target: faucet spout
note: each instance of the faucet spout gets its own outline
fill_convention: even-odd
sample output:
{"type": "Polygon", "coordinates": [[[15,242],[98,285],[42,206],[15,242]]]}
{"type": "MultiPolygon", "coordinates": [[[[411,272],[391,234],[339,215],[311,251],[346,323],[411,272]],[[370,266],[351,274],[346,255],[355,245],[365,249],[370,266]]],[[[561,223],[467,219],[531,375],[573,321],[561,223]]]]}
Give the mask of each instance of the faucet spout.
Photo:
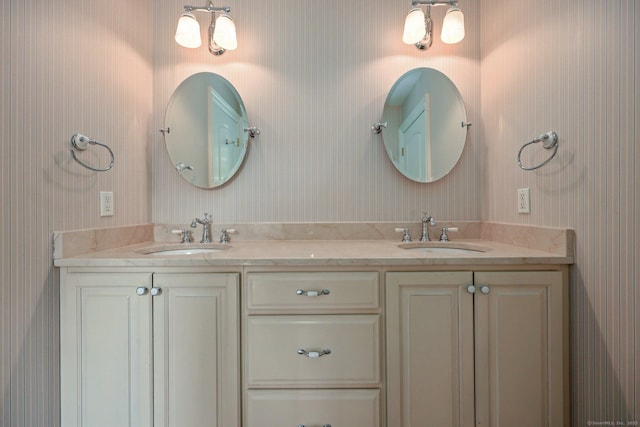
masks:
{"type": "Polygon", "coordinates": [[[196,228],[198,223],[203,225],[203,234],[200,243],[211,243],[211,237],[210,229],[211,219],[208,213],[204,213],[204,219],[194,218],[191,224],[191,228],[196,228]]]}
{"type": "Polygon", "coordinates": [[[420,239],[421,243],[422,242],[432,241],[431,240],[428,233],[428,225],[435,226],[435,221],[433,217],[429,216],[427,212],[424,212],[424,215],[422,219],[422,235],[420,239]]]}

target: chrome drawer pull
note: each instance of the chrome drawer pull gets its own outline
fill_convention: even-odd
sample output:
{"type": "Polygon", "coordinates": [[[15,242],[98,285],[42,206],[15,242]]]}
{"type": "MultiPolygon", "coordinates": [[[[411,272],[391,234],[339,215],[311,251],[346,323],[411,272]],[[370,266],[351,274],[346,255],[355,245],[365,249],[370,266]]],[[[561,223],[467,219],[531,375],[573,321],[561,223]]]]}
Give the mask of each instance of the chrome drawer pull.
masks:
{"type": "Polygon", "coordinates": [[[302,289],[299,289],[296,291],[297,295],[301,295],[311,297],[315,297],[325,295],[329,295],[330,293],[329,289],[316,290],[306,291],[302,289]]]}
{"type": "Polygon", "coordinates": [[[307,351],[303,349],[298,349],[297,352],[299,355],[303,355],[310,358],[318,358],[324,355],[327,355],[331,353],[331,349],[325,349],[320,352],[314,351],[307,351]]]}
{"type": "MultiPolygon", "coordinates": [[[[321,427],[332,427],[331,424],[323,424],[323,426],[321,427]]],[[[301,424],[296,427],[308,427],[304,425],[305,424],[301,424]]]]}

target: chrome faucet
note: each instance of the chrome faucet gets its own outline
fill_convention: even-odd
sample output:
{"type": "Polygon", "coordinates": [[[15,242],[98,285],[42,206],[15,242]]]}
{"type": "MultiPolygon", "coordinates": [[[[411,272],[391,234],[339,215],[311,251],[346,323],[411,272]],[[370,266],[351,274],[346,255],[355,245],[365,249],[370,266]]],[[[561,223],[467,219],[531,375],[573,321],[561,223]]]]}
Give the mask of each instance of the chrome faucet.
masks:
{"type": "Polygon", "coordinates": [[[422,219],[422,235],[420,239],[421,242],[426,242],[431,240],[428,233],[428,226],[431,225],[431,226],[435,226],[435,221],[433,217],[429,216],[427,212],[424,212],[424,215],[422,219]]]}
{"type": "Polygon", "coordinates": [[[203,225],[203,234],[200,243],[211,243],[210,233],[210,229],[211,219],[208,213],[204,213],[204,219],[194,218],[191,224],[191,228],[196,228],[198,223],[203,225]]]}

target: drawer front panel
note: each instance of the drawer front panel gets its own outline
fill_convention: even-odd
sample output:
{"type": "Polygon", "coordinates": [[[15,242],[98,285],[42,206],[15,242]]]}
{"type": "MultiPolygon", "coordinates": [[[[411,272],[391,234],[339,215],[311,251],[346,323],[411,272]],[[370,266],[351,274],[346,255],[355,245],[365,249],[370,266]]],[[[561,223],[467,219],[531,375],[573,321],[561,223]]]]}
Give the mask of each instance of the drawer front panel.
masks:
{"type": "Polygon", "coordinates": [[[358,426],[377,427],[381,425],[380,418],[380,391],[376,389],[370,390],[281,390],[274,391],[254,390],[248,391],[248,399],[245,425],[251,426],[272,427],[295,426],[316,427],[326,425],[337,426],[358,426]]]}
{"type": "Polygon", "coordinates": [[[247,327],[247,381],[249,387],[271,387],[275,388],[294,387],[376,387],[380,385],[380,319],[378,315],[314,315],[310,316],[249,316],[247,327]],[[330,354],[321,354],[329,350],[330,354]]]}
{"type": "Polygon", "coordinates": [[[289,273],[248,273],[246,286],[247,298],[247,312],[252,313],[317,313],[340,312],[361,312],[378,313],[380,306],[380,300],[379,277],[377,272],[293,272],[289,273]]]}

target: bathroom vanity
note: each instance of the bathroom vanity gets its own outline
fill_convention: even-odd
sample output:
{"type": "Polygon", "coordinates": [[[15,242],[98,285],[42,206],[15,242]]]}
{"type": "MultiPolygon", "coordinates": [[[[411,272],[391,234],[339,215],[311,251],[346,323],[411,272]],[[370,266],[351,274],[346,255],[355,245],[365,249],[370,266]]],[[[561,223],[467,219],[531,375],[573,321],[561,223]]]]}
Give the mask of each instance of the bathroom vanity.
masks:
{"type": "MultiPolygon", "coordinates": [[[[504,235],[490,224],[474,238],[446,244],[403,246],[397,240],[238,240],[216,251],[186,255],[149,255],[176,246],[145,237],[101,250],[70,250],[70,242],[83,242],[77,235],[55,236],[60,247],[55,262],[61,274],[61,376],[62,426],[307,426],[381,426],[396,427],[415,425],[562,426],[568,423],[568,265],[573,263],[571,230],[550,230],[546,250],[531,248],[537,244],[527,240],[524,247],[505,242],[504,235]]],[[[85,246],[102,249],[95,240],[85,246]]],[[[85,239],[96,240],[96,232],[85,239]]]]}

